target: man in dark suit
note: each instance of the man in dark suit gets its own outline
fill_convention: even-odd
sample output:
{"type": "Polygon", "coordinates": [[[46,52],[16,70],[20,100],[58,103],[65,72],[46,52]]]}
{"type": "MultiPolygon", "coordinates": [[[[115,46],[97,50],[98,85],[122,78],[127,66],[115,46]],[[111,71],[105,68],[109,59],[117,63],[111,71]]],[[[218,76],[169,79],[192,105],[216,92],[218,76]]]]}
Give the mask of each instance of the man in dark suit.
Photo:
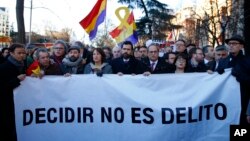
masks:
{"type": "Polygon", "coordinates": [[[0,110],[1,114],[0,119],[1,137],[5,136],[5,140],[10,141],[16,141],[17,139],[16,133],[15,118],[14,102],[13,97],[13,90],[20,85],[20,81],[24,80],[25,78],[25,69],[23,60],[26,58],[25,48],[24,45],[20,44],[13,44],[9,47],[10,55],[4,63],[0,65],[0,110]]]}
{"type": "Polygon", "coordinates": [[[134,58],[133,53],[133,45],[130,41],[124,41],[121,47],[122,49],[122,56],[118,58],[112,60],[110,64],[111,64],[113,71],[114,74],[122,75],[125,74],[131,74],[135,75],[136,74],[140,74],[144,72],[144,69],[142,63],[138,60],[134,58]]]}
{"type": "Polygon", "coordinates": [[[147,71],[143,73],[144,75],[157,74],[168,73],[170,72],[170,68],[168,64],[166,63],[164,59],[159,57],[159,45],[155,44],[152,44],[148,46],[148,58],[144,59],[143,62],[147,67],[147,71]]]}
{"type": "Polygon", "coordinates": [[[215,56],[215,60],[208,62],[207,65],[208,70],[212,71],[213,72],[217,69],[219,62],[220,59],[225,59],[228,55],[228,50],[226,46],[224,45],[220,45],[216,47],[215,50],[215,54],[214,52],[215,56]]]}

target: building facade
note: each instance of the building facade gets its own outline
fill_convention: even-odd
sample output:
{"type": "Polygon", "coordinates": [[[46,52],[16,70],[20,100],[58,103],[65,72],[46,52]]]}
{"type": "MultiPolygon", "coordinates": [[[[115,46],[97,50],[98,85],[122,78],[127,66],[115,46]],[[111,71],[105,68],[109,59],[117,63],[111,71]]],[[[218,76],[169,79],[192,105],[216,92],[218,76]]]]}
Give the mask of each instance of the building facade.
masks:
{"type": "Polygon", "coordinates": [[[205,45],[209,45],[216,46],[220,44],[224,44],[224,40],[230,37],[235,34],[243,35],[244,27],[244,1],[242,0],[192,0],[188,3],[183,5],[176,13],[176,18],[174,22],[176,24],[182,25],[183,28],[176,30],[175,33],[177,35],[177,39],[185,39],[189,43],[191,42],[196,44],[197,46],[201,47],[205,45]]]}
{"type": "Polygon", "coordinates": [[[4,7],[0,7],[0,36],[8,36],[10,35],[10,31],[9,18],[9,14],[8,9],[4,7]]]}

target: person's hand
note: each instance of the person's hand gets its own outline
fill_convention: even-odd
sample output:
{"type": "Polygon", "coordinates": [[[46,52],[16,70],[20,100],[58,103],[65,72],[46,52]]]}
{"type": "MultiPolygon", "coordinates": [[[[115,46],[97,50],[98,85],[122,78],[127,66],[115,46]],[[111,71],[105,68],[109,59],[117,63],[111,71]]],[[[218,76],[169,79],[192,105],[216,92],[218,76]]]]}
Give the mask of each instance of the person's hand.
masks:
{"type": "Polygon", "coordinates": [[[69,73],[64,74],[65,77],[70,77],[72,75],[69,73]]]}
{"type": "Polygon", "coordinates": [[[82,60],[82,65],[86,64],[86,60],[88,60],[86,58],[82,60]]]}
{"type": "Polygon", "coordinates": [[[147,71],[143,73],[143,76],[148,76],[152,74],[148,71],[147,71]]]}
{"type": "Polygon", "coordinates": [[[250,115],[248,115],[247,117],[247,121],[250,125],[250,115]]]}
{"type": "Polygon", "coordinates": [[[209,74],[213,74],[214,72],[211,70],[207,70],[208,75],[209,74]]]}
{"type": "Polygon", "coordinates": [[[32,73],[31,76],[32,77],[40,78],[41,79],[44,75],[44,71],[42,70],[38,73],[40,74],[36,74],[32,73]]]}
{"type": "Polygon", "coordinates": [[[222,74],[226,71],[223,69],[219,69],[216,71],[220,74],[222,74]]]}
{"type": "Polygon", "coordinates": [[[96,74],[98,77],[102,77],[103,76],[103,72],[101,71],[97,71],[96,74]]]}
{"type": "Polygon", "coordinates": [[[120,76],[123,76],[123,73],[121,72],[116,73],[120,76]]]}
{"type": "Polygon", "coordinates": [[[16,77],[21,81],[22,81],[26,78],[26,74],[21,74],[16,77]]]}

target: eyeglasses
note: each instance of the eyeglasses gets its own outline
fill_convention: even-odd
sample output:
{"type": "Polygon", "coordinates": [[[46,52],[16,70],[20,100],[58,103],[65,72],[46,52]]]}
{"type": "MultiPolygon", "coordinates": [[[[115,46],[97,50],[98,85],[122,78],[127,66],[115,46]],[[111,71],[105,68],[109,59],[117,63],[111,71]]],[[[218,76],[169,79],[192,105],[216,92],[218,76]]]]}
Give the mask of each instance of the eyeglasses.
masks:
{"type": "Polygon", "coordinates": [[[184,44],[174,44],[177,46],[184,46],[184,44]]]}
{"type": "Polygon", "coordinates": [[[228,45],[230,46],[234,46],[242,43],[236,42],[229,42],[228,45]]]}
{"type": "Polygon", "coordinates": [[[65,48],[55,47],[53,48],[56,50],[63,50],[65,48]]]}
{"type": "Polygon", "coordinates": [[[177,62],[186,63],[186,60],[182,58],[179,58],[175,61],[177,62]]]}
{"type": "Polygon", "coordinates": [[[153,53],[157,54],[159,52],[157,51],[149,51],[150,54],[154,54],[153,53]]]}

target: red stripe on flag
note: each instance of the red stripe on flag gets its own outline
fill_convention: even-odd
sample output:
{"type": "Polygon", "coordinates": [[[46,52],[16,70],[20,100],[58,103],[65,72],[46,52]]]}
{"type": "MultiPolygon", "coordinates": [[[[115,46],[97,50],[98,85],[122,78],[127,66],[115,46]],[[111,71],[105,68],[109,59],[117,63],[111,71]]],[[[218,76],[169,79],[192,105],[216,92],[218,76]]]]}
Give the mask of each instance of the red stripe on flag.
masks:
{"type": "Polygon", "coordinates": [[[33,73],[32,70],[36,70],[39,66],[39,62],[38,61],[34,61],[28,68],[26,71],[26,75],[29,76],[33,73]]]}
{"type": "Polygon", "coordinates": [[[133,23],[134,21],[134,17],[133,12],[131,12],[127,20],[127,21],[129,25],[133,23]]]}
{"type": "Polygon", "coordinates": [[[94,17],[96,17],[98,15],[101,5],[104,0],[98,0],[94,7],[93,8],[87,16],[81,21],[80,20],[80,24],[84,29],[88,27],[91,23],[94,17]]]}
{"type": "Polygon", "coordinates": [[[118,28],[117,26],[114,30],[109,33],[112,37],[113,38],[117,37],[122,31],[122,29],[118,29],[118,28]]]}
{"type": "MultiPolygon", "coordinates": [[[[113,37],[111,38],[115,38],[120,35],[120,34],[123,30],[122,29],[118,29],[118,27],[117,27],[112,31],[108,33],[113,37]]],[[[131,12],[127,20],[127,23],[130,25],[134,23],[134,17],[133,12],[131,12]]]]}

